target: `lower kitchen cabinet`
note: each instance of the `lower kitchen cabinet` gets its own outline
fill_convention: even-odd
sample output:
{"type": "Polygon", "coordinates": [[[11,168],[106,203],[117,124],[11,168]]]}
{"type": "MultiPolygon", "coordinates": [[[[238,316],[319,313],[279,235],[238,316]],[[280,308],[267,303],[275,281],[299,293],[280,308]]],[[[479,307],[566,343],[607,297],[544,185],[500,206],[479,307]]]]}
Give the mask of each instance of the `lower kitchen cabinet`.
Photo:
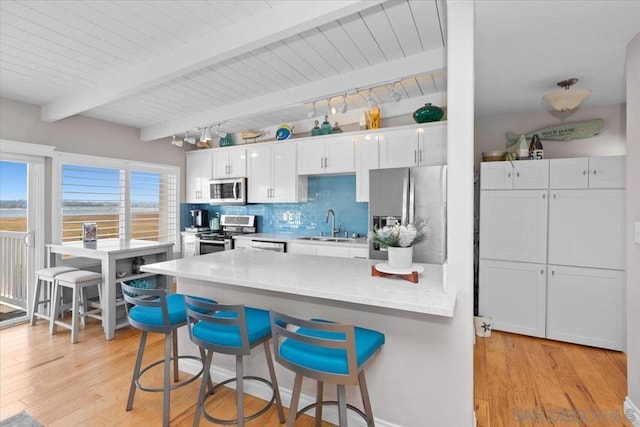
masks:
{"type": "Polygon", "coordinates": [[[547,338],[616,350],[623,350],[625,329],[624,314],[624,271],[549,265],[548,283],[547,328],[547,338]]]}
{"type": "Polygon", "coordinates": [[[491,317],[494,329],[540,337],[545,337],[546,275],[546,266],[542,264],[487,260],[480,260],[480,278],[479,315],[491,317]]]}
{"type": "Polygon", "coordinates": [[[333,245],[328,245],[320,244],[316,245],[304,243],[289,242],[287,246],[287,253],[321,256],[328,256],[346,258],[368,258],[368,248],[344,247],[333,245]]]}

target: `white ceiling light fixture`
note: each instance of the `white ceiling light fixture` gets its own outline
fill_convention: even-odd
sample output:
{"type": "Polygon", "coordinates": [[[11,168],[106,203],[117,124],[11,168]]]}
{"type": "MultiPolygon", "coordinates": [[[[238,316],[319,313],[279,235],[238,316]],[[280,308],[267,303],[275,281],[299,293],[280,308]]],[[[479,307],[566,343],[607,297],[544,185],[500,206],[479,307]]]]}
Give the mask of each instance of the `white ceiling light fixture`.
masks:
{"type": "Polygon", "coordinates": [[[194,145],[196,142],[196,138],[194,137],[189,137],[188,133],[189,132],[185,133],[185,136],[183,140],[185,142],[194,145]]]}
{"type": "Polygon", "coordinates": [[[343,101],[341,105],[339,106],[338,111],[341,115],[342,114],[346,113],[348,109],[347,100],[347,96],[345,93],[343,96],[343,101]]]}
{"type": "Polygon", "coordinates": [[[215,134],[219,136],[222,139],[226,138],[227,134],[227,132],[221,130],[221,123],[218,123],[217,126],[217,130],[216,128],[215,134]]]}
{"type": "Polygon", "coordinates": [[[390,96],[393,101],[398,102],[402,99],[402,97],[401,93],[400,93],[395,90],[396,84],[399,82],[394,82],[392,88],[390,92],[390,96]]]}
{"type": "Polygon", "coordinates": [[[368,90],[368,94],[366,98],[367,103],[369,108],[372,109],[376,108],[378,105],[374,98],[372,96],[372,90],[371,88],[368,90]]]}
{"type": "Polygon", "coordinates": [[[555,110],[563,112],[575,109],[579,106],[590,93],[590,90],[586,89],[582,89],[570,90],[570,87],[577,83],[580,80],[577,78],[571,78],[558,82],[557,85],[564,89],[553,92],[544,95],[542,99],[553,107],[555,110]]]}
{"type": "Polygon", "coordinates": [[[171,144],[176,146],[178,147],[182,147],[183,145],[183,141],[181,140],[176,140],[175,135],[172,135],[172,139],[171,144]]]}
{"type": "Polygon", "coordinates": [[[336,113],[336,109],[335,107],[331,105],[331,98],[327,98],[327,104],[328,102],[327,109],[327,114],[335,115],[336,113]]]}
{"type": "Polygon", "coordinates": [[[315,104],[316,106],[316,101],[313,101],[312,105],[311,110],[309,110],[307,114],[308,118],[313,118],[315,115],[316,117],[316,109],[315,104]]]}

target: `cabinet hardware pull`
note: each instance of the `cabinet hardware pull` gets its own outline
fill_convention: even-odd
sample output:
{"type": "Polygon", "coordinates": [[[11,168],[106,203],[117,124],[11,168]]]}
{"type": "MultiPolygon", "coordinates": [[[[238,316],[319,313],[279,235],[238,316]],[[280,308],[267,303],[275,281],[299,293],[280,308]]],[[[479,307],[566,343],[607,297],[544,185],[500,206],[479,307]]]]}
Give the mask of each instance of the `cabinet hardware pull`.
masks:
{"type": "Polygon", "coordinates": [[[553,194],[553,198],[556,199],[556,194],[553,194]]]}
{"type": "Polygon", "coordinates": [[[586,173],[586,170],[584,170],[582,171],[583,175],[586,175],[587,171],[586,173]]]}
{"type": "Polygon", "coordinates": [[[546,199],[546,194],[543,194],[542,197],[544,199],[546,199]]]}
{"type": "Polygon", "coordinates": [[[324,167],[324,159],[325,158],[321,157],[321,169],[325,168],[324,167]]]}
{"type": "Polygon", "coordinates": [[[595,176],[597,172],[594,168],[593,173],[595,176]]]}
{"type": "Polygon", "coordinates": [[[230,165],[228,165],[228,174],[231,175],[232,173],[232,166],[230,165]]]}
{"type": "Polygon", "coordinates": [[[518,171],[516,174],[516,177],[520,177],[520,173],[518,171]]]}
{"type": "Polygon", "coordinates": [[[542,269],[540,271],[542,276],[544,274],[544,270],[542,269]]]}
{"type": "Polygon", "coordinates": [[[419,151],[419,159],[421,163],[423,160],[423,151],[421,148],[419,151]]]}
{"type": "Polygon", "coordinates": [[[508,171],[507,177],[510,178],[511,177],[511,173],[509,172],[508,171]]]}
{"type": "Polygon", "coordinates": [[[417,163],[417,150],[414,150],[414,163],[417,163]]]}
{"type": "Polygon", "coordinates": [[[556,275],[555,274],[555,272],[553,269],[552,271],[552,276],[556,275]]]}
{"type": "Polygon", "coordinates": [[[275,197],[274,194],[275,191],[274,188],[271,188],[271,197],[273,198],[275,197]]]}
{"type": "Polygon", "coordinates": [[[324,165],[325,169],[328,167],[328,158],[326,157],[324,157],[324,161],[325,167],[324,165]]]}

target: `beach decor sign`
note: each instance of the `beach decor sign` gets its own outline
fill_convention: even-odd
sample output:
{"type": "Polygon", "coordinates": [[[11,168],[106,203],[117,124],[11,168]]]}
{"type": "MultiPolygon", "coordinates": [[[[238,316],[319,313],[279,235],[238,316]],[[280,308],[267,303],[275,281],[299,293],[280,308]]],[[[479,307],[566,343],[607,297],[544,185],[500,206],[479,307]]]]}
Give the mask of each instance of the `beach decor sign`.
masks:
{"type": "MultiPolygon", "coordinates": [[[[569,141],[575,139],[587,138],[595,136],[601,133],[603,128],[603,119],[595,119],[591,120],[550,126],[533,131],[524,135],[527,140],[530,140],[534,134],[537,134],[541,140],[563,141],[569,141]]],[[[507,144],[506,142],[506,149],[517,143],[521,134],[510,132],[506,132],[507,144]]]]}

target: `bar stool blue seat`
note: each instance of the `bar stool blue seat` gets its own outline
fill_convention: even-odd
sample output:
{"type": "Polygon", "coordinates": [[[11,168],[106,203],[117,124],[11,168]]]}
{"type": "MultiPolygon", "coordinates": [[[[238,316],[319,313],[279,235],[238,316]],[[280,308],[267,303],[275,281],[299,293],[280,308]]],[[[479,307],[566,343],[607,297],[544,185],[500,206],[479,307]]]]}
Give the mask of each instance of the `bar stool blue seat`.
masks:
{"type": "Polygon", "coordinates": [[[33,302],[31,314],[31,325],[35,326],[38,319],[44,319],[50,322],[52,311],[53,303],[52,299],[55,277],[63,273],[77,270],[76,268],[64,266],[60,266],[56,267],[44,268],[35,272],[35,278],[36,282],[33,302]],[[47,311],[43,313],[39,312],[39,305],[44,305],[47,311]]]}
{"type": "MultiPolygon", "coordinates": [[[[178,356],[177,332],[178,328],[187,324],[187,319],[185,311],[185,296],[181,294],[167,294],[164,289],[141,289],[122,283],[123,296],[126,302],[127,315],[130,325],[142,331],[138,353],[132,377],[126,409],[128,412],[132,409],[136,389],[152,392],[163,392],[163,426],[168,426],[170,417],[170,391],[188,384],[194,381],[202,374],[204,367],[204,352],[200,351],[201,357],[185,355],[178,356]],[[164,358],[154,362],[143,368],[141,366],[148,332],[165,333],[165,341],[164,358]],[[164,380],[162,388],[154,388],[143,385],[140,381],[141,376],[150,369],[164,362],[164,380]],[[203,365],[203,369],[185,381],[179,382],[178,359],[190,359],[200,361],[203,365]],[[171,362],[173,362],[173,373],[174,385],[170,385],[171,369],[171,362]],[[170,355],[173,347],[173,356],[170,355]]],[[[196,300],[212,303],[216,301],[201,298],[196,300]]]]}
{"type": "Polygon", "coordinates": [[[271,316],[275,357],[278,362],[295,373],[294,387],[286,427],[293,427],[298,416],[312,408],[316,408],[316,426],[320,425],[322,417],[322,407],[326,405],[338,405],[339,427],[347,427],[347,409],[352,410],[365,419],[368,427],[375,426],[364,371],[385,343],[385,335],[380,332],[355,326],[335,323],[320,319],[303,320],[272,311],[271,316]],[[316,402],[301,409],[297,409],[304,376],[318,380],[316,402]],[[364,411],[346,402],[345,385],[359,385],[362,398],[364,411]],[[337,401],[323,401],[323,382],[337,384],[337,401]]]}
{"type": "Polygon", "coordinates": [[[266,412],[275,401],[277,407],[280,423],[284,423],[285,419],[269,344],[272,335],[271,331],[269,311],[238,305],[225,305],[203,302],[190,297],[185,297],[190,337],[193,342],[206,351],[205,366],[193,425],[198,427],[201,416],[212,422],[219,424],[236,424],[240,427],[247,421],[257,418],[266,412]],[[207,413],[204,407],[206,400],[218,389],[231,382],[236,382],[236,394],[237,418],[233,420],[219,419],[207,413]],[[273,392],[271,399],[263,408],[250,415],[244,416],[243,380],[253,380],[262,382],[270,386],[273,392]],[[218,353],[236,356],[236,377],[220,382],[207,393],[206,386],[209,379],[213,353],[218,353]],[[270,380],[254,376],[245,376],[243,369],[243,357],[249,355],[252,349],[262,343],[270,375],[270,380]]]}

